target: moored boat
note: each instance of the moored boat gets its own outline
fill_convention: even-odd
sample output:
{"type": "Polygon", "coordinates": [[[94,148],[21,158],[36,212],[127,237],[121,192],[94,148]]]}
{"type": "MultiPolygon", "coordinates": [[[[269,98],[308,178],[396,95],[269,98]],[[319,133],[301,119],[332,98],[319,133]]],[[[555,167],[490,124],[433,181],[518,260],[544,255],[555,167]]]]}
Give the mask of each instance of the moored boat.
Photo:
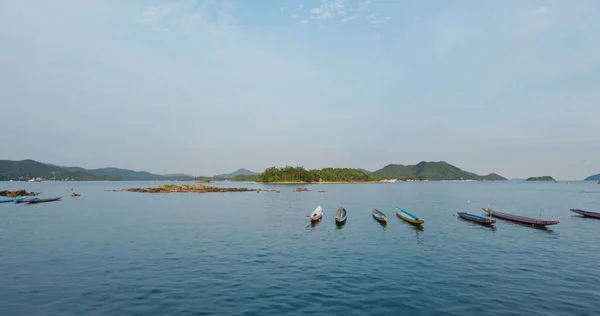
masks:
{"type": "Polygon", "coordinates": [[[39,199],[33,200],[29,200],[24,203],[32,204],[41,203],[49,202],[58,201],[62,198],[60,197],[57,197],[53,198],[39,199]]]}
{"type": "Polygon", "coordinates": [[[336,224],[341,225],[345,223],[347,218],[347,212],[344,207],[340,207],[337,211],[335,216],[335,220],[336,224]]]}
{"type": "Polygon", "coordinates": [[[491,219],[476,215],[464,212],[457,212],[458,216],[464,219],[486,225],[493,225],[496,221],[491,219]]]}
{"type": "Polygon", "coordinates": [[[540,220],[533,218],[522,216],[511,214],[493,211],[489,208],[483,208],[483,211],[492,216],[495,217],[504,219],[520,223],[540,226],[553,225],[559,224],[559,221],[553,220],[540,220]]]}
{"type": "Polygon", "coordinates": [[[374,219],[380,222],[381,223],[387,223],[387,216],[382,212],[376,209],[373,209],[372,215],[374,219]]]}
{"type": "Polygon", "coordinates": [[[309,215],[307,215],[308,218],[309,216],[312,222],[318,221],[322,218],[323,212],[321,206],[319,206],[309,215]]]}
{"type": "Polygon", "coordinates": [[[424,223],[424,220],[420,219],[414,215],[397,207],[396,210],[396,215],[400,218],[409,223],[419,225],[424,223]]]}
{"type": "Polygon", "coordinates": [[[570,211],[584,216],[585,217],[587,217],[600,218],[600,213],[596,212],[587,211],[579,209],[570,209],[570,211]]]}
{"type": "Polygon", "coordinates": [[[34,197],[25,197],[27,198],[22,198],[14,201],[15,204],[25,203],[31,200],[37,200],[40,198],[34,197]]]}

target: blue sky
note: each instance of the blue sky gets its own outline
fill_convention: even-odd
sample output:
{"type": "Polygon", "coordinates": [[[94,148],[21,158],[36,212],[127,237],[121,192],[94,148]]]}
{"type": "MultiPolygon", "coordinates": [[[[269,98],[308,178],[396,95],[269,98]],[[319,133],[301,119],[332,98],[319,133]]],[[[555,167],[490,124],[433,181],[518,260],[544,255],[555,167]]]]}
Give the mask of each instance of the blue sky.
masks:
{"type": "Polygon", "coordinates": [[[232,171],[241,167],[259,171],[269,166],[302,165],[310,169],[333,166],[377,169],[389,163],[413,164],[422,161],[445,161],[479,174],[495,172],[510,178],[550,174],[560,179],[580,179],[600,171],[600,1],[393,1],[335,0],[327,1],[109,0],[1,0],[0,5],[0,106],[3,120],[0,125],[3,159],[33,159],[64,165],[75,165],[90,168],[112,166],[162,173],[181,172],[208,175],[232,171]]]}

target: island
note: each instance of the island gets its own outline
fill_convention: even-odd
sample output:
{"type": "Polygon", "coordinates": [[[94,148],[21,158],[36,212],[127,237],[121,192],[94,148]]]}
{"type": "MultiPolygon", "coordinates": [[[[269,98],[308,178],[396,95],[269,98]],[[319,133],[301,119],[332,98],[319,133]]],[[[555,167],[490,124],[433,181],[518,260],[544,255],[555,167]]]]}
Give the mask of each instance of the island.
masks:
{"type": "Polygon", "coordinates": [[[422,161],[415,165],[390,164],[374,172],[373,175],[384,179],[394,179],[402,181],[505,181],[507,179],[495,173],[491,173],[487,175],[479,175],[471,172],[465,171],[444,161],[430,162],[422,161]]]}
{"type": "Polygon", "coordinates": [[[198,183],[190,185],[186,184],[181,184],[177,185],[173,184],[168,184],[160,185],[156,187],[140,188],[130,188],[119,190],[122,191],[132,192],[147,193],[167,193],[184,192],[201,193],[224,192],[248,192],[257,191],[256,189],[240,188],[224,188],[212,185],[205,185],[198,183]]]}
{"type": "Polygon", "coordinates": [[[525,181],[538,182],[556,182],[556,181],[553,177],[549,176],[541,176],[539,177],[530,177],[525,180],[525,181]]]}
{"type": "Polygon", "coordinates": [[[28,192],[24,189],[19,189],[17,190],[11,190],[13,191],[4,190],[0,191],[0,196],[9,197],[14,197],[31,196],[35,196],[39,194],[39,193],[32,192],[28,192]]]}
{"type": "Polygon", "coordinates": [[[583,181],[600,181],[600,174],[595,174],[597,175],[593,175],[588,177],[583,181]]]}
{"type": "Polygon", "coordinates": [[[287,184],[310,183],[369,183],[380,182],[380,178],[376,176],[366,174],[364,171],[352,168],[330,168],[306,170],[305,168],[300,166],[296,167],[287,166],[282,168],[272,167],[266,169],[255,181],[259,183],[270,184],[287,184]]]}

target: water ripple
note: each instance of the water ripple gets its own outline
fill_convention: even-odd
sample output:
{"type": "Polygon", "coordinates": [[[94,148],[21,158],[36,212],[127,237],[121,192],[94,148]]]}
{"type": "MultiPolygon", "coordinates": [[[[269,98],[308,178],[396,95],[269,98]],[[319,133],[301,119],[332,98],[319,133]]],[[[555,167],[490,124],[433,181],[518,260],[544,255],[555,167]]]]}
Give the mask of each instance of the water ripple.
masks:
{"type": "MultiPolygon", "coordinates": [[[[293,192],[294,187],[278,186],[280,194],[149,195],[106,192],[101,187],[115,184],[71,183],[83,198],[26,208],[21,205],[0,205],[0,272],[0,315],[378,315],[593,315],[598,308],[600,274],[596,268],[600,257],[600,222],[573,215],[567,210],[572,207],[592,208],[600,203],[599,196],[588,193],[599,188],[576,183],[567,184],[493,183],[401,183],[385,185],[326,185],[327,193],[293,192]],[[546,231],[498,220],[495,229],[462,220],[454,216],[457,208],[479,214],[480,208],[489,205],[497,209],[532,216],[554,217],[562,223],[546,231]],[[421,230],[395,217],[395,206],[403,206],[426,220],[421,230]],[[326,213],[321,223],[310,225],[305,215],[321,204],[326,213]],[[348,222],[342,227],[335,227],[333,215],[341,204],[348,210],[348,222]],[[373,207],[386,212],[391,221],[385,227],[370,217],[373,207]]],[[[47,194],[60,194],[68,189],[59,183],[39,183],[47,194]]]]}

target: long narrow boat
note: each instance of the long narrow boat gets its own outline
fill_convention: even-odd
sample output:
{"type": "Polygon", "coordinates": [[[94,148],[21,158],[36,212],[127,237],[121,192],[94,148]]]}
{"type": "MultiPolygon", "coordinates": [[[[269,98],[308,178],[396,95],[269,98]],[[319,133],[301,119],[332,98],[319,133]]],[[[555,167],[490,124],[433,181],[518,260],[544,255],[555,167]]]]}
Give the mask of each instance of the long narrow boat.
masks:
{"type": "Polygon", "coordinates": [[[30,197],[26,196],[28,197],[20,197],[4,198],[0,199],[0,203],[11,203],[9,202],[19,203],[24,200],[30,198],[30,197]]]}
{"type": "Polygon", "coordinates": [[[29,204],[43,203],[48,202],[58,201],[62,198],[60,197],[56,197],[54,198],[40,199],[34,200],[30,200],[25,203],[29,204]]]}
{"type": "Polygon", "coordinates": [[[376,209],[373,209],[372,215],[374,219],[380,222],[381,223],[387,223],[387,216],[382,212],[376,209]]]}
{"type": "Polygon", "coordinates": [[[408,223],[419,225],[424,223],[424,220],[420,219],[414,215],[397,207],[396,210],[396,215],[407,222],[410,222],[408,223]]]}
{"type": "Polygon", "coordinates": [[[596,212],[587,211],[579,209],[570,209],[570,211],[584,216],[585,217],[587,217],[600,218],[600,213],[596,212]]]}
{"type": "Polygon", "coordinates": [[[464,212],[457,212],[458,216],[464,219],[486,225],[493,225],[496,221],[491,219],[476,215],[464,212]]]}
{"type": "Polygon", "coordinates": [[[344,207],[340,207],[337,211],[335,217],[335,221],[337,225],[341,225],[345,223],[347,218],[347,212],[344,207]]]}
{"type": "Polygon", "coordinates": [[[315,222],[320,220],[322,218],[323,212],[321,206],[318,206],[310,215],[306,215],[311,219],[311,222],[315,222]]]}
{"type": "Polygon", "coordinates": [[[31,200],[39,200],[39,198],[35,197],[29,197],[31,198],[26,198],[19,200],[14,201],[15,204],[25,203],[31,200]]]}
{"type": "Polygon", "coordinates": [[[559,224],[559,221],[553,220],[540,220],[533,218],[527,217],[511,214],[494,211],[489,208],[483,208],[483,211],[492,216],[498,218],[500,218],[520,223],[538,226],[554,225],[559,224]]]}

